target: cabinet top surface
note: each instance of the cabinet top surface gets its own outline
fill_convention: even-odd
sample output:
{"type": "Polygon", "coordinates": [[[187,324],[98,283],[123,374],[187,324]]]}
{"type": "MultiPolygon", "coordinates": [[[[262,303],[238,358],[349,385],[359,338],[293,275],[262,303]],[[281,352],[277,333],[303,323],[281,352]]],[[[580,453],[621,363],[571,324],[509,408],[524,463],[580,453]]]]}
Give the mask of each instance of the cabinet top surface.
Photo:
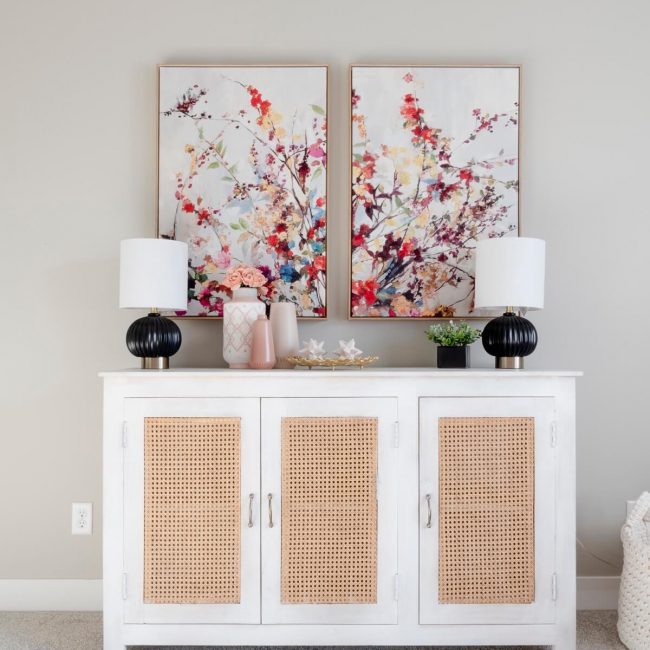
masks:
{"type": "Polygon", "coordinates": [[[161,380],[165,378],[190,378],[217,379],[241,377],[295,378],[299,377],[340,379],[344,377],[384,378],[391,377],[447,378],[451,377],[468,378],[511,378],[534,377],[582,377],[582,371],[566,370],[502,370],[486,368],[452,369],[442,369],[422,367],[402,368],[375,367],[363,369],[337,369],[333,371],[326,369],[263,370],[216,368],[176,368],[160,370],[126,369],[100,372],[99,376],[105,378],[144,378],[161,380]]]}

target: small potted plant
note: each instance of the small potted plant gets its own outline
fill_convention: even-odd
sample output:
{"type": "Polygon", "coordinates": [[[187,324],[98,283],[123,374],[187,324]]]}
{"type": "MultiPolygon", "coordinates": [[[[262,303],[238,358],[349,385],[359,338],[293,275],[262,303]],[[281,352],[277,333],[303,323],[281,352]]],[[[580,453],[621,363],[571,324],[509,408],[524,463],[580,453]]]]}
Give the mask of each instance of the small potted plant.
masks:
{"type": "Polygon", "coordinates": [[[426,333],[429,340],[437,344],[437,368],[465,368],[470,366],[470,351],[469,346],[481,336],[481,331],[472,327],[465,321],[457,325],[452,320],[446,325],[437,324],[430,326],[426,333]]]}

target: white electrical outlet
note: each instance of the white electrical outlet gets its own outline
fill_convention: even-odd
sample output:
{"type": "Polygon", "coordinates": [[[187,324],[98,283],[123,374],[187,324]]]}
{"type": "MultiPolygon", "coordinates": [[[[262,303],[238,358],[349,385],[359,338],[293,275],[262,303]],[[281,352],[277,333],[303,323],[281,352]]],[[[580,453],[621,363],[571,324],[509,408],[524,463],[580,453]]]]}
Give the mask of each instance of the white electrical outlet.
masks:
{"type": "Polygon", "coordinates": [[[73,535],[92,535],[92,503],[72,503],[72,524],[71,531],[73,535]]]}

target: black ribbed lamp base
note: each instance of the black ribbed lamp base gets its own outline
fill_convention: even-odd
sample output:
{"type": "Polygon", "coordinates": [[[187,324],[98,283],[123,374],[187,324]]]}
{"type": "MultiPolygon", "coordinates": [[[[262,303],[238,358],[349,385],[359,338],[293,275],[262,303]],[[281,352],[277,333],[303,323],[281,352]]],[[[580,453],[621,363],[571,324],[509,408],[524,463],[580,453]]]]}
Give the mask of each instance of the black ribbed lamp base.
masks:
{"type": "Polygon", "coordinates": [[[142,362],[141,367],[145,369],[165,369],[169,367],[169,357],[174,355],[180,348],[182,340],[180,330],[174,321],[157,313],[150,314],[133,322],[127,331],[126,338],[127,349],[135,356],[141,358],[142,362]]]}
{"type": "Polygon", "coordinates": [[[488,322],[482,333],[482,340],[485,350],[491,355],[495,357],[495,367],[502,369],[524,369],[524,357],[529,355],[535,350],[538,340],[537,332],[533,324],[523,317],[519,316],[512,312],[506,312],[501,316],[488,322]]]}

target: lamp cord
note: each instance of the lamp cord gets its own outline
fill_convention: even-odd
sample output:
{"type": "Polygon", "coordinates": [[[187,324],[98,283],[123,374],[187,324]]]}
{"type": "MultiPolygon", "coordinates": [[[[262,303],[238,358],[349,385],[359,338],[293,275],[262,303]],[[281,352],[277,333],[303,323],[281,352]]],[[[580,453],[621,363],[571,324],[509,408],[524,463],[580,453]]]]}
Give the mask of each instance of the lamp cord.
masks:
{"type": "Polygon", "coordinates": [[[622,567],[604,558],[589,550],[579,538],[576,538],[577,545],[583,552],[604,564],[609,566],[615,569],[620,572],[622,569],[622,567]]]}

